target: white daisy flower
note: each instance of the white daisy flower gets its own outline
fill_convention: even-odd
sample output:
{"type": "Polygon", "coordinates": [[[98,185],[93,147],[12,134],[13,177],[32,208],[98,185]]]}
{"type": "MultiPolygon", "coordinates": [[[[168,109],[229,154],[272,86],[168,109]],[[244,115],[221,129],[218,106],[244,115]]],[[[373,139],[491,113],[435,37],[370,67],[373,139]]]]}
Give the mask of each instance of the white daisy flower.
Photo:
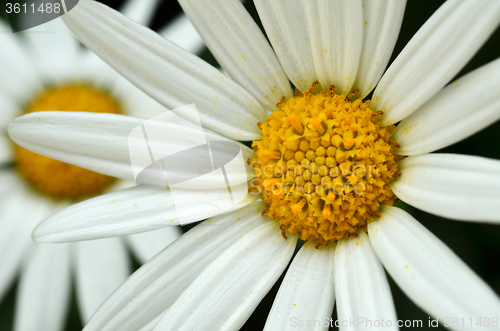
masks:
{"type": "MultiPolygon", "coordinates": [[[[0,21],[1,62],[0,101],[2,108],[0,117],[0,300],[10,287],[16,275],[20,274],[15,315],[15,330],[61,330],[64,326],[66,314],[69,307],[71,272],[75,275],[81,319],[86,322],[97,308],[130,274],[131,268],[127,245],[131,248],[140,262],[146,261],[183,233],[178,226],[144,234],[69,245],[33,244],[31,234],[34,227],[47,216],[74,202],[99,193],[131,185],[108,177],[38,155],[14,145],[7,137],[7,123],[26,112],[42,110],[87,110],[99,112],[114,112],[132,115],[142,108],[148,116],[164,112],[164,108],[124,79],[91,52],[81,46],[60,18],[23,33],[24,40],[11,33],[5,23],[0,21]]],[[[197,52],[204,45],[186,15],[181,15],[162,31],[162,35],[175,40],[191,51],[197,52]]],[[[147,24],[157,8],[159,1],[130,0],[123,5],[123,13],[140,23],[147,24]]]]}
{"type": "MultiPolygon", "coordinates": [[[[373,328],[398,328],[396,314],[384,268],[414,303],[442,322],[447,318],[490,319],[484,329],[497,330],[500,299],[456,254],[403,209],[392,206],[396,197],[413,206],[450,219],[496,223],[500,222],[500,161],[471,156],[430,153],[474,134],[499,118],[500,59],[486,65],[446,86],[495,30],[500,22],[500,1],[449,0],[434,13],[385,72],[402,20],[406,1],[330,1],[254,0],[271,45],[238,0],[179,0],[183,8],[230,79],[206,63],[108,7],[92,1],[83,1],[64,18],[77,37],[121,74],[165,106],[173,108],[195,102],[210,137],[224,136],[236,140],[254,140],[255,155],[247,148],[243,153],[257,161],[254,165],[263,201],[246,200],[236,211],[207,220],[180,237],[130,277],[94,314],[84,330],[239,330],[288,265],[300,238],[307,241],[290,265],[267,320],[265,330],[306,330],[305,322],[329,318],[336,300],[340,330],[372,328],[365,324],[353,327],[343,322],[362,318],[375,321],[373,328]],[[290,81],[301,91],[293,97],[290,81]],[[362,100],[375,88],[371,102],[362,100]]],[[[46,112],[26,115],[9,124],[9,134],[19,145],[39,153],[118,178],[133,179],[128,153],[127,138],[140,119],[115,115],[46,112]]],[[[34,232],[35,241],[62,242],[112,237],[176,224],[176,215],[167,191],[143,187],[103,196],[75,205],[47,219],[34,232]]],[[[472,329],[465,324],[449,326],[457,330],[472,329]]],[[[315,325],[307,329],[326,330],[329,326],[315,325]]],[[[182,128],[171,125],[172,130],[182,135],[182,128]]]]}

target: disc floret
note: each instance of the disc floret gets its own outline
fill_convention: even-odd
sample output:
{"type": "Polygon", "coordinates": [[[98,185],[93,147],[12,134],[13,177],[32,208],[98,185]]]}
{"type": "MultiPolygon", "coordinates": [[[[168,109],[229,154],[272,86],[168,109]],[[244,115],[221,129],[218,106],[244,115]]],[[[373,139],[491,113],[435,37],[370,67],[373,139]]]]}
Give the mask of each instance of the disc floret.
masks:
{"type": "Polygon", "coordinates": [[[254,141],[253,145],[258,157],[251,163],[256,171],[256,179],[254,183],[263,195],[263,201],[269,205],[266,209],[268,216],[279,221],[282,232],[298,233],[302,240],[310,241],[319,247],[348,236],[356,236],[356,232],[377,216],[381,204],[393,205],[395,198],[390,186],[391,180],[398,176],[396,158],[393,154],[395,143],[389,139],[395,126],[381,128],[378,119],[381,114],[370,109],[370,102],[354,98],[354,93],[350,95],[336,95],[332,86],[329,91],[316,91],[316,83],[311,88],[286,101],[284,100],[277,105],[278,109],[269,116],[267,122],[259,125],[262,136],[262,140],[254,141]]]}

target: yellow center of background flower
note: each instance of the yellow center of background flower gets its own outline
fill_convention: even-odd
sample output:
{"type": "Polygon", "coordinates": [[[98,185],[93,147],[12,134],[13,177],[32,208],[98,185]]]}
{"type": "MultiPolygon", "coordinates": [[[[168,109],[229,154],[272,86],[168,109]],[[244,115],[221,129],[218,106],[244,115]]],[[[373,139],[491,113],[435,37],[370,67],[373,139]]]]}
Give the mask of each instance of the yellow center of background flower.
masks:
{"type": "MultiPolygon", "coordinates": [[[[15,150],[17,169],[31,186],[45,195],[59,199],[79,199],[89,197],[100,193],[116,180],[114,178],[100,174],[72,165],[55,160],[36,154],[16,145],[15,150]]],[[[120,113],[120,108],[117,102],[108,94],[83,84],[65,85],[47,89],[28,106],[25,113],[54,110],[94,112],[99,113],[120,113]]]]}
{"type": "Polygon", "coordinates": [[[254,183],[263,195],[263,201],[268,204],[264,212],[270,217],[279,221],[283,235],[286,239],[286,231],[299,234],[301,239],[312,243],[319,247],[348,236],[357,236],[356,232],[367,225],[377,214],[381,204],[393,205],[395,197],[389,185],[397,174],[397,165],[393,151],[393,142],[389,139],[395,126],[381,128],[377,118],[381,114],[370,109],[370,101],[354,100],[354,95],[335,95],[333,85],[329,91],[316,91],[316,83],[307,91],[277,105],[279,109],[268,116],[268,121],[264,124],[259,123],[262,139],[254,142],[252,147],[257,151],[258,158],[252,162],[257,177],[254,183]]]}

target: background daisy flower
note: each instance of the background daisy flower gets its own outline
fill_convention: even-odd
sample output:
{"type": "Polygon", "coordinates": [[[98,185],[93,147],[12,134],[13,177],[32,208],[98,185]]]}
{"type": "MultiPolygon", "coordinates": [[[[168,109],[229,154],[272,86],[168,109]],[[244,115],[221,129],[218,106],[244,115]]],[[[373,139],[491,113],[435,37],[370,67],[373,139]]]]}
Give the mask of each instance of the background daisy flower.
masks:
{"type": "MultiPolygon", "coordinates": [[[[284,203],[284,194],[265,191],[277,183],[286,184],[286,176],[262,177],[263,202],[244,203],[239,210],[199,224],[142,267],[102,305],[85,330],[126,330],[239,329],[282,273],[292,257],[299,236],[310,242],[301,248],[288,269],[264,329],[288,329],[293,318],[312,321],[329,316],[336,298],[338,320],[361,317],[396,322],[396,314],[384,268],[416,305],[445,322],[447,318],[488,319],[487,329],[496,329],[495,315],[500,309],[500,298],[473,272],[451,250],[403,209],[391,206],[393,194],[409,204],[447,218],[498,223],[497,208],[500,167],[498,161],[463,155],[428,154],[474,134],[499,118],[495,100],[500,62],[496,60],[445,87],[496,29],[500,20],[500,3],[486,0],[480,8],[475,1],[448,1],[425,23],[381,78],[397,38],[405,3],[356,2],[255,2],[273,50],[254,21],[237,1],[180,1],[211,50],[233,81],[149,30],[92,1],[81,2],[65,19],[80,40],[135,84],[169,108],[195,101],[205,127],[234,140],[254,140],[257,154],[253,157],[274,167],[290,161],[321,164],[323,149],[336,165],[347,161],[357,167],[363,147],[371,146],[366,152],[386,174],[382,181],[366,176],[374,196],[370,205],[356,205],[356,201],[370,198],[363,192],[353,196],[350,191],[290,193],[296,200],[293,205],[284,203]],[[333,237],[314,231],[329,222],[335,224],[333,237]],[[369,236],[350,221],[355,218],[366,222],[369,236]],[[370,104],[360,100],[376,87],[370,104]],[[344,201],[355,207],[351,218],[346,218],[351,207],[344,208],[344,201]],[[295,98],[288,79],[301,91],[295,98]],[[317,82],[322,92],[306,90],[317,82]],[[360,217],[368,206],[373,213],[360,217]],[[327,247],[314,248],[315,240],[327,247]],[[278,109],[268,117],[264,110],[278,109]],[[336,147],[330,156],[326,148],[336,147]],[[284,208],[284,217],[275,217],[284,208]],[[402,120],[395,129],[389,126],[402,120]]],[[[8,131],[16,142],[29,149],[106,174],[129,179],[131,171],[127,156],[127,135],[139,120],[113,115],[64,114],[48,113],[27,115],[13,122],[8,131]],[[90,138],[99,139],[99,149],[87,142],[90,138]],[[68,144],[61,144],[56,137],[68,136],[68,144]],[[83,131],[74,123],[86,123],[83,131]]],[[[101,238],[165,226],[175,217],[173,208],[155,208],[146,188],[142,195],[130,190],[112,196],[122,203],[116,208],[107,195],[69,208],[48,219],[33,232],[38,241],[60,242],[101,238]]],[[[343,190],[366,178],[351,171],[343,182],[343,190]]],[[[313,182],[312,178],[300,173],[301,180],[313,182]]],[[[465,324],[450,326],[454,329],[466,329],[465,324]]]]}
{"type": "MultiPolygon", "coordinates": [[[[74,276],[78,302],[82,321],[87,321],[104,299],[126,279],[132,267],[127,251],[130,247],[140,262],[145,262],[179,236],[183,232],[177,227],[121,238],[115,238],[71,245],[33,244],[31,236],[32,229],[44,218],[64,207],[93,195],[131,185],[99,174],[37,155],[14,145],[5,134],[8,121],[24,113],[43,110],[74,110],[102,112],[117,112],[132,115],[140,108],[151,115],[164,112],[164,108],[118,75],[94,54],[80,45],[60,18],[30,30],[21,36],[13,34],[4,22],[0,21],[2,47],[0,51],[1,72],[0,87],[0,102],[2,109],[0,116],[0,186],[0,297],[1,300],[19,273],[14,330],[62,330],[70,305],[71,285],[71,272],[74,276]]],[[[194,52],[200,51],[203,44],[187,18],[183,14],[161,32],[164,36],[175,39],[194,52]]],[[[127,1],[122,8],[124,14],[143,24],[148,24],[159,3],[159,1],[127,1]]]]}

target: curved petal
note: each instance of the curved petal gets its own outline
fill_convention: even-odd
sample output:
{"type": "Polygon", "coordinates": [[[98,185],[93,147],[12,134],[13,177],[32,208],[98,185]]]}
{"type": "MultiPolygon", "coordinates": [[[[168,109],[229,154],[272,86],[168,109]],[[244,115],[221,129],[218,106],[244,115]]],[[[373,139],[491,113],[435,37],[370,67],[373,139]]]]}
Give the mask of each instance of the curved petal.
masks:
{"type": "MultiPolygon", "coordinates": [[[[21,146],[39,154],[97,172],[107,175],[134,181],[135,179],[130,160],[129,136],[136,128],[140,128],[145,121],[141,119],[121,115],[83,112],[75,112],[45,111],[43,112],[31,113],[18,118],[9,124],[8,132],[12,140],[21,146]]],[[[148,136],[148,143],[163,147],[160,153],[169,155],[201,145],[200,141],[228,141],[228,139],[207,130],[201,138],[200,129],[172,112],[169,116],[170,121],[150,121],[151,128],[148,132],[154,134],[148,136]],[[158,131],[166,134],[155,135],[158,131]]],[[[239,143],[245,160],[254,157],[253,151],[239,143]]],[[[222,153],[230,151],[221,146],[216,150],[222,153]]],[[[195,153],[191,153],[192,158],[196,158],[195,153]]]]}
{"type": "Polygon", "coordinates": [[[308,28],[305,10],[301,0],[255,0],[254,2],[260,18],[265,29],[268,37],[288,77],[296,87],[303,91],[312,86],[313,82],[318,80],[315,67],[311,48],[308,28]]]}
{"type": "Polygon", "coordinates": [[[33,228],[45,217],[52,211],[53,206],[49,206],[44,200],[33,194],[23,187],[23,183],[17,178],[17,174],[12,174],[14,178],[6,178],[9,171],[1,171],[0,182],[0,224],[0,297],[1,299],[13,280],[19,268],[34,245],[30,235],[33,228]]]}
{"type": "Polygon", "coordinates": [[[120,12],[124,15],[137,22],[143,25],[148,26],[152,20],[156,11],[158,7],[162,0],[129,0],[124,3],[120,9],[120,12]]]}
{"type": "MultiPolygon", "coordinates": [[[[33,232],[33,239],[38,242],[62,242],[88,240],[127,235],[155,230],[166,227],[179,225],[179,220],[175,204],[183,202],[178,200],[174,201],[170,190],[140,186],[131,188],[103,195],[71,206],[59,212],[52,215],[39,225],[33,232]]],[[[260,196],[248,195],[246,199],[225,212],[227,213],[241,208],[257,200],[260,196]]],[[[200,221],[206,218],[206,213],[195,215],[200,221]]]]}
{"type": "Polygon", "coordinates": [[[290,98],[292,94],[290,84],[274,52],[260,29],[246,10],[240,0],[180,0],[179,2],[186,13],[223,69],[228,73],[230,77],[248,91],[268,110],[275,110],[282,97],[290,98]]]}
{"type": "MultiPolygon", "coordinates": [[[[322,322],[326,317],[330,317],[332,312],[335,301],[334,282],[334,261],[335,245],[330,245],[323,249],[316,249],[313,245],[309,244],[302,247],[293,260],[289,268],[281,285],[270,312],[263,331],[288,330],[307,330],[299,326],[296,319],[312,321],[320,320],[322,322]]],[[[314,328],[314,330],[328,330],[328,325],[323,325],[319,328],[314,328]]]]}
{"type": "Polygon", "coordinates": [[[254,98],[241,87],[226,76],[202,60],[168,41],[151,30],[136,23],[97,1],[82,1],[72,10],[63,16],[68,25],[84,44],[95,52],[109,64],[133,83],[166,107],[175,108],[196,102],[200,115],[200,119],[205,128],[215,131],[236,140],[253,140],[261,136],[256,122],[266,122],[266,113],[254,98]]]}
{"type": "Polygon", "coordinates": [[[420,29],[391,65],[381,80],[375,91],[371,105],[376,110],[381,110],[385,112],[381,119],[381,125],[388,125],[402,120],[431,98],[457,74],[494,31],[500,22],[500,2],[493,0],[485,0],[479,7],[476,0],[452,0],[444,3],[420,29]]]}
{"type": "Polygon", "coordinates": [[[375,87],[378,83],[384,72],[391,56],[400,31],[406,4],[406,0],[398,1],[389,1],[370,0],[364,1],[363,8],[363,21],[364,25],[363,32],[363,42],[358,73],[353,89],[358,89],[360,98],[366,97],[375,87]]]}
{"type": "Polygon", "coordinates": [[[14,321],[14,331],[62,331],[69,306],[70,292],[70,268],[69,245],[59,245],[37,244],[35,248],[33,256],[30,258],[22,275],[19,283],[14,321]]]}
{"type": "Polygon", "coordinates": [[[130,180],[134,180],[129,153],[128,136],[134,128],[141,125],[140,119],[119,115],[82,112],[58,112],[45,111],[38,113],[31,113],[18,118],[10,123],[8,130],[11,139],[19,145],[39,154],[108,175],[130,180]]]}
{"type": "Polygon", "coordinates": [[[132,235],[125,238],[130,245],[137,258],[141,263],[145,263],[156,255],[166,247],[181,236],[183,234],[181,227],[170,227],[153,231],[132,235]]]}
{"type": "Polygon", "coordinates": [[[74,259],[77,297],[82,320],[85,324],[95,312],[100,305],[125,281],[130,274],[131,268],[128,253],[123,242],[120,238],[107,239],[75,243],[74,259]]]}
{"type": "Polygon", "coordinates": [[[281,275],[291,259],[297,242],[297,236],[291,236],[287,241],[282,238],[277,222],[269,221],[246,234],[237,242],[223,253],[203,271],[169,309],[156,326],[154,330],[193,330],[199,325],[208,330],[222,329],[227,330],[239,330],[263,298],[281,275]]]}
{"type": "Polygon", "coordinates": [[[264,207],[263,202],[258,202],[246,207],[232,213],[214,218],[198,225],[183,235],[159,254],[139,269],[116,291],[112,294],[91,319],[84,330],[89,331],[109,331],[113,330],[128,331],[135,331],[146,325],[166,310],[206,267],[246,233],[266,223],[269,219],[260,215],[264,207]]]}
{"type": "Polygon", "coordinates": [[[500,119],[500,101],[497,94],[500,89],[500,58],[450,84],[416,111],[401,122],[393,133],[392,138],[402,146],[395,152],[404,155],[416,155],[429,153],[448,146],[472,135],[500,119]]]}
{"type": "Polygon", "coordinates": [[[320,85],[327,91],[331,85],[335,85],[335,92],[339,94],[350,92],[356,78],[360,60],[363,38],[363,17],[361,0],[344,1],[340,0],[309,0],[304,3],[307,16],[311,47],[315,66],[320,85]]]}
{"type": "MultiPolygon", "coordinates": [[[[397,319],[396,312],[389,285],[383,267],[372,248],[368,235],[363,230],[357,238],[352,237],[343,239],[338,242],[335,257],[335,288],[337,299],[337,307],[338,321],[356,321],[361,329],[377,330],[398,329],[396,323],[397,319]],[[392,322],[390,327],[386,324],[377,326],[369,323],[381,319],[392,322]]],[[[356,328],[341,324],[340,330],[356,330],[356,328]]]]}
{"type": "Polygon", "coordinates": [[[401,177],[392,182],[391,188],[398,197],[409,204],[423,210],[440,216],[458,220],[467,220],[500,223],[500,193],[498,189],[500,185],[500,161],[473,156],[446,154],[429,154],[427,155],[409,157],[401,161],[399,165],[401,177]]]}
{"type": "MultiPolygon", "coordinates": [[[[441,322],[446,322],[445,318],[463,318],[467,320],[471,318],[476,321],[487,316],[496,316],[500,310],[500,300],[491,288],[483,281],[443,243],[409,214],[398,208],[386,206],[381,209],[381,217],[367,224],[371,242],[374,249],[387,271],[403,291],[421,308],[432,316],[438,317],[441,322]]],[[[468,326],[460,323],[452,330],[471,330],[468,326]]],[[[494,330],[498,327],[487,327],[483,325],[486,330],[494,330]]]]}

